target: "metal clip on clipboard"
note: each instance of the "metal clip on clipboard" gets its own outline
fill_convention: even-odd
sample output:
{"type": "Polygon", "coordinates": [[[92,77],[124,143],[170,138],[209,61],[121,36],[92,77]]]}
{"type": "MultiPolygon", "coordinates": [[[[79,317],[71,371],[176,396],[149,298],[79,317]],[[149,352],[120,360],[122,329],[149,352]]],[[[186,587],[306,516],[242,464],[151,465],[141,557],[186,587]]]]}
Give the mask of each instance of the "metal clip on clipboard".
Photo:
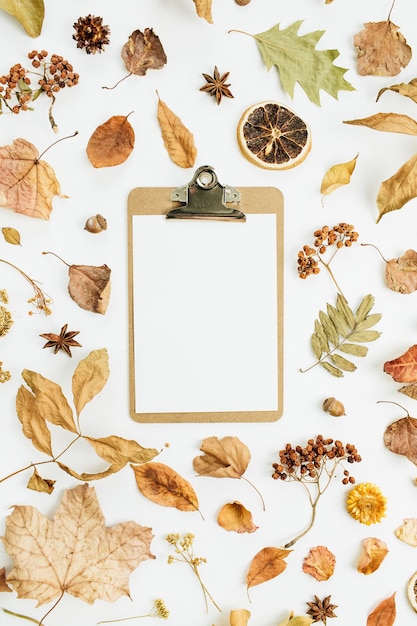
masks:
{"type": "Polygon", "coordinates": [[[186,185],[176,188],[171,194],[171,200],[182,203],[182,206],[170,210],[166,215],[167,219],[179,218],[182,219],[211,219],[218,220],[239,221],[244,222],[246,218],[245,214],[238,209],[226,205],[231,204],[237,205],[240,201],[240,192],[231,186],[224,186],[219,183],[218,179],[213,167],[209,166],[201,166],[196,171],[191,181],[186,185]]]}

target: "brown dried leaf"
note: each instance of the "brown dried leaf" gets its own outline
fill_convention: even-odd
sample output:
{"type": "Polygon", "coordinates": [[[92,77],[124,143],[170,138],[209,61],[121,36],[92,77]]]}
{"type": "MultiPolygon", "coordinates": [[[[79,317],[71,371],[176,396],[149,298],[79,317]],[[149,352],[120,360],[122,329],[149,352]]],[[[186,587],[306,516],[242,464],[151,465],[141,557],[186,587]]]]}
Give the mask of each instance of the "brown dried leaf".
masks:
{"type": "Polygon", "coordinates": [[[367,621],[366,626],[393,626],[396,618],[396,613],[395,592],[389,597],[382,601],[369,615],[367,621]]]}
{"type": "Polygon", "coordinates": [[[96,128],[89,140],[86,150],[88,158],[94,167],[98,168],[116,166],[125,162],[130,155],[134,147],[135,141],[135,134],[133,128],[128,120],[128,116],[122,116],[113,116],[104,123],[96,128]]]}
{"type": "Polygon", "coordinates": [[[411,398],[417,400],[417,383],[407,385],[400,388],[398,391],[411,398]]]}
{"type": "Polygon", "coordinates": [[[292,551],[274,547],[266,547],[259,551],[252,560],[246,577],[247,587],[248,588],[261,584],[274,578],[283,572],[287,566],[287,564],[284,560],[292,551]]]}
{"type": "Polygon", "coordinates": [[[59,385],[37,373],[26,369],[22,371],[22,376],[24,380],[31,389],[35,397],[36,406],[40,416],[44,419],[71,432],[76,433],[77,429],[73,417],[72,410],[67,401],[59,385]]]}
{"type": "Polygon", "coordinates": [[[30,440],[36,449],[50,456],[53,456],[51,444],[51,435],[44,418],[41,414],[34,395],[22,385],[18,390],[16,398],[16,410],[18,418],[22,425],[23,434],[30,440]]]}
{"type": "Polygon", "coordinates": [[[194,470],[201,476],[209,476],[217,478],[241,478],[247,468],[251,458],[251,455],[248,447],[236,437],[227,436],[219,440],[217,437],[212,436],[204,439],[199,449],[205,454],[194,458],[193,463],[194,470]]]}
{"type": "Polygon", "coordinates": [[[193,134],[186,128],[180,119],[158,96],[158,104],[157,115],[165,148],[173,162],[180,167],[185,168],[193,167],[195,163],[197,152],[194,142],[193,134]]]}
{"type": "Polygon", "coordinates": [[[305,573],[309,574],[319,581],[324,581],[329,579],[333,575],[335,567],[336,559],[333,553],[324,546],[318,546],[311,549],[308,555],[304,559],[302,568],[305,573]]]}
{"type": "Polygon", "coordinates": [[[72,389],[74,405],[78,416],[88,402],[92,400],[103,388],[108,380],[109,374],[108,354],[106,349],[94,350],[84,359],[79,362],[74,372],[72,379],[72,389]]]}
{"type": "Polygon", "coordinates": [[[0,206],[10,208],[16,212],[31,217],[48,219],[52,210],[52,203],[53,197],[61,194],[60,185],[51,166],[46,162],[39,159],[39,153],[36,147],[31,143],[19,137],[11,145],[0,147],[0,206]]]}
{"type": "Polygon", "coordinates": [[[400,209],[408,202],[417,196],[417,153],[404,163],[392,177],[382,182],[377,197],[377,204],[379,213],[377,224],[382,216],[392,211],[400,209]]]}
{"type": "Polygon", "coordinates": [[[21,241],[20,234],[15,228],[9,227],[3,227],[2,229],[2,233],[4,238],[7,243],[14,245],[21,245],[21,241]]]}
{"type": "Polygon", "coordinates": [[[159,38],[154,32],[152,28],[146,28],[143,33],[139,30],[133,31],[128,40],[121,50],[121,57],[125,64],[126,68],[130,73],[135,75],[144,76],[148,69],[161,69],[167,62],[167,58],[159,38]]]}
{"type": "Polygon", "coordinates": [[[101,266],[77,265],[70,265],[68,271],[69,279],[68,288],[69,294],[74,301],[83,309],[96,313],[104,314],[107,309],[109,301],[111,284],[110,280],[111,272],[110,268],[105,264],[101,266]]]}
{"type": "Polygon", "coordinates": [[[405,252],[402,256],[397,259],[392,259],[386,263],[386,269],[385,274],[387,286],[393,291],[405,294],[411,293],[417,290],[417,252],[411,249],[405,252]]]}
{"type": "Polygon", "coordinates": [[[337,164],[331,167],[326,173],[322,181],[320,192],[323,196],[328,195],[340,187],[349,183],[353,172],[356,166],[358,155],[356,155],[353,159],[348,162],[337,164]]]}
{"type": "Polygon", "coordinates": [[[417,122],[412,118],[404,114],[390,113],[378,113],[365,118],[350,120],[346,120],[342,123],[353,125],[364,126],[382,132],[390,132],[417,136],[417,122]]]}
{"type": "Polygon", "coordinates": [[[389,551],[387,545],[381,540],[377,538],[367,538],[363,540],[362,547],[362,551],[359,558],[357,569],[357,571],[365,575],[368,575],[375,572],[379,568],[389,551]]]}
{"type": "Polygon", "coordinates": [[[390,361],[384,362],[383,371],[391,376],[397,382],[408,383],[417,382],[417,343],[408,349],[404,354],[390,361]]]}
{"type": "Polygon", "coordinates": [[[197,496],[191,484],[170,467],[164,464],[155,462],[151,462],[140,465],[131,465],[133,470],[138,488],[145,497],[158,504],[163,506],[176,508],[182,511],[199,511],[199,504],[197,496]]]}
{"type": "Polygon", "coordinates": [[[247,624],[251,615],[250,611],[246,609],[236,609],[230,611],[229,621],[231,626],[247,626],[247,624]]]}
{"type": "Polygon", "coordinates": [[[405,518],[402,525],[395,530],[395,534],[397,538],[414,547],[417,547],[417,518],[405,518]]]}
{"type": "Polygon", "coordinates": [[[400,419],[390,424],[385,430],[383,438],[385,446],[392,452],[404,456],[413,463],[417,465],[417,419],[410,416],[400,418],[400,419]]]}
{"type": "Polygon", "coordinates": [[[358,73],[363,76],[367,75],[382,76],[393,76],[399,74],[402,68],[406,67],[410,61],[412,56],[412,50],[399,30],[399,27],[389,20],[379,22],[369,22],[364,24],[365,28],[354,36],[354,45],[357,51],[357,61],[358,73]]]}
{"type": "Polygon", "coordinates": [[[118,472],[123,468],[119,465],[111,465],[106,469],[102,471],[94,473],[86,473],[88,472],[79,473],[63,463],[57,462],[58,466],[65,472],[78,480],[83,482],[103,479],[113,474],[118,472]]]}
{"type": "Polygon", "coordinates": [[[6,577],[5,568],[3,567],[1,568],[0,569],[0,592],[12,592],[12,590],[8,585],[6,581],[6,577]]]}
{"type": "Polygon", "coordinates": [[[222,507],[217,517],[217,521],[220,526],[226,530],[230,531],[234,531],[238,533],[242,533],[246,532],[251,533],[257,530],[259,527],[254,524],[251,512],[244,507],[240,502],[236,501],[235,502],[226,504],[222,507]]]}
{"type": "Polygon", "coordinates": [[[412,100],[417,103],[417,77],[408,83],[402,83],[393,85],[389,87],[382,88],[378,93],[376,101],[378,101],[380,97],[385,91],[389,90],[398,93],[403,96],[408,97],[412,100]]]}
{"type": "Polygon", "coordinates": [[[206,19],[209,23],[213,23],[212,15],[211,11],[212,7],[212,0],[193,0],[195,4],[197,13],[199,17],[206,19]]]}
{"type": "Polygon", "coordinates": [[[45,479],[41,477],[35,468],[32,475],[29,480],[27,484],[27,488],[39,492],[50,494],[54,491],[55,480],[45,479]]]}
{"type": "Polygon", "coordinates": [[[110,463],[113,467],[121,469],[128,463],[146,463],[150,461],[159,454],[158,450],[151,448],[144,448],[139,443],[134,440],[125,439],[115,435],[112,435],[104,438],[96,438],[86,437],[86,440],[91,444],[95,451],[101,458],[110,463]]]}
{"type": "Polygon", "coordinates": [[[107,527],[94,488],[84,484],[66,491],[52,520],[46,519],[36,508],[29,506],[15,506],[6,521],[6,530],[3,539],[6,550],[14,560],[14,567],[7,578],[20,598],[35,599],[40,606],[59,598],[66,592],[90,604],[97,599],[113,602],[123,596],[129,596],[129,576],[143,560],[156,558],[149,550],[153,535],[151,529],[130,521],[107,527]]]}

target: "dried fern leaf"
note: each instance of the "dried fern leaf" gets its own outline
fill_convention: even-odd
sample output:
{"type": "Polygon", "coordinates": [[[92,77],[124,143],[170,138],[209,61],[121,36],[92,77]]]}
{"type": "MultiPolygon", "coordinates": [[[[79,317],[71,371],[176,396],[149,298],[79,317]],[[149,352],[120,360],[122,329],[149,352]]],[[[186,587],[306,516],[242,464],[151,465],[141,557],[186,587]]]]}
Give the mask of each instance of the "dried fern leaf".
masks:
{"type": "Polygon", "coordinates": [[[360,331],[352,333],[349,337],[350,340],[354,342],[358,342],[362,343],[373,341],[379,338],[381,334],[380,332],[371,330],[367,330],[369,331],[360,331]]]}
{"type": "Polygon", "coordinates": [[[331,374],[336,377],[343,377],[343,373],[341,370],[327,362],[323,361],[319,363],[323,368],[331,374]]]}
{"type": "Polygon", "coordinates": [[[364,297],[362,301],[358,307],[355,315],[355,319],[356,323],[363,321],[367,316],[369,312],[372,308],[374,304],[374,297],[369,294],[364,297]]]}
{"type": "Polygon", "coordinates": [[[339,334],[345,337],[348,333],[351,328],[348,324],[344,316],[340,314],[336,307],[329,304],[327,306],[327,312],[335,327],[339,334]]]}
{"type": "Polygon", "coordinates": [[[332,362],[332,363],[342,370],[351,372],[356,371],[357,367],[355,364],[336,353],[331,355],[330,354],[330,358],[332,362]]]}
{"type": "Polygon", "coordinates": [[[347,354],[350,354],[354,356],[362,357],[366,356],[368,352],[368,348],[366,346],[354,344],[355,343],[343,343],[339,346],[339,350],[347,354]]]}
{"type": "Polygon", "coordinates": [[[336,308],[345,319],[350,329],[354,327],[355,323],[355,316],[353,312],[349,306],[345,298],[341,294],[337,294],[336,308]]]}
{"type": "Polygon", "coordinates": [[[339,334],[332,321],[328,315],[323,311],[319,311],[319,318],[324,330],[326,335],[328,339],[334,346],[338,345],[339,341],[339,334]]]}
{"type": "Polygon", "coordinates": [[[320,320],[315,320],[314,327],[314,334],[318,337],[320,344],[322,353],[323,352],[328,352],[330,348],[328,340],[326,334],[322,325],[319,321],[320,320]]]}

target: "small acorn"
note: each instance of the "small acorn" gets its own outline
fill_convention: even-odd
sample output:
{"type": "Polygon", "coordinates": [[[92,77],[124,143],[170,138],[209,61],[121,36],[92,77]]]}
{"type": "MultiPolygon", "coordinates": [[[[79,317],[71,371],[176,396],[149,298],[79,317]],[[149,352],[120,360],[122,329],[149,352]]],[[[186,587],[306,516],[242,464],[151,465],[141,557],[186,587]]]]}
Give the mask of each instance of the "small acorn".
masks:
{"type": "Polygon", "coordinates": [[[84,229],[91,233],[98,233],[103,231],[107,229],[107,222],[105,218],[99,214],[89,217],[86,222],[84,229]]]}
{"type": "Polygon", "coordinates": [[[325,399],[322,406],[324,411],[329,413],[330,415],[338,417],[346,414],[344,406],[340,401],[333,397],[328,397],[330,398],[325,399]]]}
{"type": "Polygon", "coordinates": [[[236,4],[241,5],[239,6],[244,6],[248,4],[252,0],[235,0],[236,4]]]}

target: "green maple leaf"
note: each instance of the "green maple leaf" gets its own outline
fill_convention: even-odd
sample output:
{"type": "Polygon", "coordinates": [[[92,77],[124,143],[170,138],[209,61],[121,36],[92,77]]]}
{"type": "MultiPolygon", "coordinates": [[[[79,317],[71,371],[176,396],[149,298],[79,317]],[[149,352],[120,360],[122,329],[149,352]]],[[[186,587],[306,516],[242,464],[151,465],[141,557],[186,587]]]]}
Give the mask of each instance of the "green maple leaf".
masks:
{"type": "Polygon", "coordinates": [[[339,50],[316,50],[315,47],[325,31],[316,31],[303,35],[297,35],[302,20],[294,23],[285,29],[280,30],[280,24],[276,24],[269,30],[254,36],[268,71],[273,66],[277,67],[283,89],[293,98],[295,83],[298,82],[310,100],[320,106],[320,89],[324,90],[337,99],[339,90],[352,91],[356,89],[343,77],[347,69],[333,65],[333,61],[339,56],[339,50]]]}

